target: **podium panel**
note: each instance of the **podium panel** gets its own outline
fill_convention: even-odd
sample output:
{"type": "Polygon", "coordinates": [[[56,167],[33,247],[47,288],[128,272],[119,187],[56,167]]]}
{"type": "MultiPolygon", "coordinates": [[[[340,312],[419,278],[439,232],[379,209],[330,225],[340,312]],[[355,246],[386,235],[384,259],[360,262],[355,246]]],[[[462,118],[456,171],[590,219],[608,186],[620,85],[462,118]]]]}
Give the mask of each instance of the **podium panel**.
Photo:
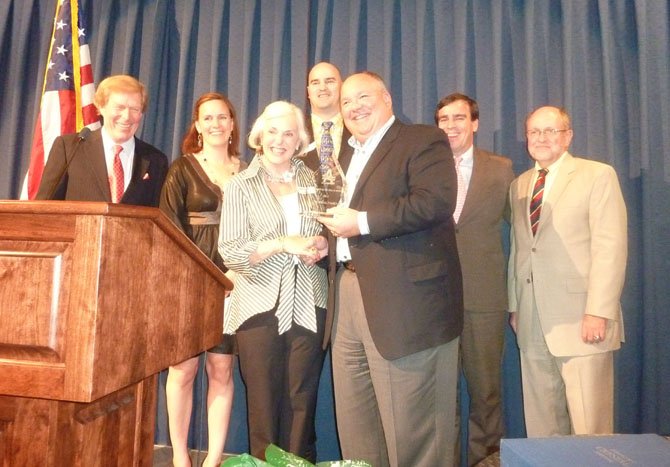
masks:
{"type": "Polygon", "coordinates": [[[155,376],[159,371],[218,344],[221,340],[224,297],[233,284],[199,249],[156,208],[100,203],[48,201],[32,202],[0,201],[0,344],[0,455],[5,465],[96,465],[103,458],[124,458],[128,452],[130,461],[110,465],[143,465],[152,456],[155,409],[155,376]],[[33,460],[42,442],[47,453],[44,463],[33,460]],[[26,463],[7,459],[22,459],[26,449],[26,463]]]}
{"type": "Polygon", "coordinates": [[[81,403],[43,399],[0,396],[0,466],[26,466],[35,465],[56,467],[71,466],[151,466],[153,455],[153,431],[145,428],[155,423],[155,395],[156,379],[155,375],[138,383],[110,394],[91,403],[81,403]]]}

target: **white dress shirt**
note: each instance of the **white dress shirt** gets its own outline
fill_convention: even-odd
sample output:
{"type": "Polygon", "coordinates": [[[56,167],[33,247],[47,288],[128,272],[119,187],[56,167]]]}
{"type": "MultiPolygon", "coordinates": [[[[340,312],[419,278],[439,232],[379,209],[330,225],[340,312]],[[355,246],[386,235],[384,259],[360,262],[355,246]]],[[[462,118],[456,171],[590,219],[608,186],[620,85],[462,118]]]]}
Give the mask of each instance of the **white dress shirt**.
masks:
{"type": "MultiPolygon", "coordinates": [[[[357,141],[354,136],[349,137],[348,144],[355,150],[346,174],[346,187],[344,205],[349,206],[358,181],[360,176],[371,156],[388,130],[395,120],[395,116],[391,116],[388,121],[362,144],[357,141]]],[[[352,260],[351,254],[347,238],[337,237],[337,261],[344,262],[352,260]]],[[[367,212],[358,212],[358,224],[361,235],[366,235],[370,233],[367,217],[367,212]]]]}

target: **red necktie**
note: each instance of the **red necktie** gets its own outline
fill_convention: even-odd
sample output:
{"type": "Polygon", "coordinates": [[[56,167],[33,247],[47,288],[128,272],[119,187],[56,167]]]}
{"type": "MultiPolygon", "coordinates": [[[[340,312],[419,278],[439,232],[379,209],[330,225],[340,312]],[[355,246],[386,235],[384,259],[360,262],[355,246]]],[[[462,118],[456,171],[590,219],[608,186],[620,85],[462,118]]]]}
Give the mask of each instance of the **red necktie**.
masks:
{"type": "Polygon", "coordinates": [[[124,190],[124,176],[123,167],[121,161],[120,154],[124,148],[120,145],[114,145],[114,157],[112,174],[110,178],[110,188],[112,200],[113,203],[119,203],[123,196],[124,190]]]}
{"type": "Polygon", "coordinates": [[[533,235],[536,235],[537,227],[539,222],[542,205],[545,182],[547,172],[547,169],[540,169],[538,172],[538,176],[534,186],[530,207],[530,222],[533,235]]]}

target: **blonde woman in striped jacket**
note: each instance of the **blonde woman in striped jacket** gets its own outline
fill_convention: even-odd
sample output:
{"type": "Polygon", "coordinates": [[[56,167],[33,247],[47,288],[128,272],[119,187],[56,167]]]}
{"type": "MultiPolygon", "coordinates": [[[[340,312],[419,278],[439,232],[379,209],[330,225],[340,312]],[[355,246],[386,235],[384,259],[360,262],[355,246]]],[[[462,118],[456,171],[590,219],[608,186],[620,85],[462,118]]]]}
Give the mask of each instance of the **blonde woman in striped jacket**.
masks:
{"type": "Polygon", "coordinates": [[[316,458],[314,418],[318,385],[324,354],[322,347],[325,324],[327,289],[326,270],[316,263],[327,254],[327,242],[321,225],[312,217],[300,214],[308,211],[315,184],[313,172],[294,156],[306,150],[308,142],[302,111],[290,102],[278,101],[268,105],[252,127],[248,143],[257,153],[248,168],[233,178],[225,189],[220,228],[219,250],[226,266],[237,273],[235,287],[231,295],[230,309],[224,319],[224,332],[237,334],[241,372],[246,386],[251,454],[262,459],[267,445],[273,443],[313,462],[316,458]]]}

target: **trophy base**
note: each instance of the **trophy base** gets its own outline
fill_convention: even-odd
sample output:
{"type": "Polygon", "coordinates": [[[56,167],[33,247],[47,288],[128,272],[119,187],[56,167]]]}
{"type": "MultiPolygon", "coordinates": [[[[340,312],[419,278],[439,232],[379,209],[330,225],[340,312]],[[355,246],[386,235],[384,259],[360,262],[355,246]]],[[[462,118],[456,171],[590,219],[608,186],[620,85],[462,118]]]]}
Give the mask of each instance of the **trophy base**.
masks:
{"type": "Polygon", "coordinates": [[[305,217],[312,218],[325,217],[332,218],[334,214],[330,213],[321,211],[306,211],[308,212],[304,212],[301,214],[305,217]]]}

